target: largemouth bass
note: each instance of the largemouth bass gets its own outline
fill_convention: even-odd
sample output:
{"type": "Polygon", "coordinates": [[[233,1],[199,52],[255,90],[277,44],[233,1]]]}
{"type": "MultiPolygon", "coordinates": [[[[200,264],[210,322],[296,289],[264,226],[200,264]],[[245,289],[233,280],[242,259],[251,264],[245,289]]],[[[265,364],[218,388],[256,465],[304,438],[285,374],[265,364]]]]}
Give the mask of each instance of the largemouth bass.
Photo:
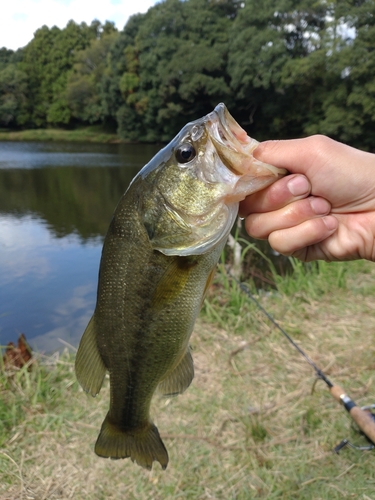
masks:
{"type": "Polygon", "coordinates": [[[154,461],[158,461],[164,470],[168,463],[168,454],[157,429],[150,419],[149,410],[152,397],[156,391],[166,395],[179,394],[186,390],[195,375],[189,344],[189,339],[222,250],[238,213],[238,203],[247,195],[265,187],[284,175],[285,171],[255,160],[251,153],[259,143],[249,137],[230,115],[222,103],[210,114],[185,126],[178,135],[145,166],[133,180],[116,208],[104,242],[100,266],[96,309],[81,339],[76,358],[76,375],[83,389],[94,396],[99,393],[106,371],[110,377],[110,408],[101,428],[94,450],[101,457],[127,458],[150,470],[154,461]]]}

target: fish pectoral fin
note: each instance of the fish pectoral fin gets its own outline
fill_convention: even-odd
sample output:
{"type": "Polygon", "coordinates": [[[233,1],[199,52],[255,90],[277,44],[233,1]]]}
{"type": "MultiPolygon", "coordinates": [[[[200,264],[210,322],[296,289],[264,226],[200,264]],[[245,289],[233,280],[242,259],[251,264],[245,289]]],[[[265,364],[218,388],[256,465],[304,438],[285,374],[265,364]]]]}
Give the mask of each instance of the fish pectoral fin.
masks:
{"type": "Polygon", "coordinates": [[[163,380],[159,383],[158,388],[158,392],[165,396],[170,396],[180,394],[184,392],[188,388],[192,381],[194,377],[194,365],[192,356],[191,355],[190,348],[189,346],[184,356],[179,363],[171,373],[163,380]]]}
{"type": "Polygon", "coordinates": [[[93,316],[85,330],[80,342],[75,362],[75,370],[78,381],[84,390],[94,396],[98,394],[101,388],[106,371],[106,368],[98,349],[96,341],[94,318],[93,316]]]}
{"type": "Polygon", "coordinates": [[[155,310],[160,310],[175,300],[182,292],[190,276],[191,272],[197,264],[198,260],[194,257],[178,257],[170,258],[170,262],[159,281],[152,297],[151,307],[155,310]]]}
{"type": "Polygon", "coordinates": [[[157,428],[152,422],[147,422],[138,428],[125,430],[111,422],[107,414],[107,416],[104,421],[95,446],[95,452],[98,456],[115,459],[126,458],[130,457],[132,461],[145,468],[151,471],[153,461],[157,461],[161,464],[162,469],[166,469],[168,462],[168,454],[157,428]]]}

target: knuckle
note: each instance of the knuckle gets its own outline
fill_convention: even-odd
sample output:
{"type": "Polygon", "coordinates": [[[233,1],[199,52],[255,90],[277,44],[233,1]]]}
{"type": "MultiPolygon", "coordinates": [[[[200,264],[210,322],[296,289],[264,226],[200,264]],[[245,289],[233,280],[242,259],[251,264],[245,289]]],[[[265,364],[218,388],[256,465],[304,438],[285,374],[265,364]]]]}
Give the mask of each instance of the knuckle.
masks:
{"type": "Polygon", "coordinates": [[[264,224],[262,224],[259,216],[257,215],[251,215],[246,218],[245,224],[245,228],[248,234],[252,237],[258,239],[266,239],[268,236],[264,230],[264,224]]]}
{"type": "Polygon", "coordinates": [[[273,232],[269,235],[269,243],[275,250],[287,256],[294,256],[301,260],[306,260],[307,256],[306,249],[310,246],[318,243],[328,236],[327,234],[327,230],[323,221],[320,217],[315,219],[310,219],[302,223],[286,229],[273,232]]]}
{"type": "Polygon", "coordinates": [[[327,153],[331,150],[332,146],[335,142],[334,140],[324,135],[318,134],[306,138],[306,139],[310,144],[311,150],[323,157],[326,157],[327,153]]]}
{"type": "Polygon", "coordinates": [[[305,247],[296,251],[292,252],[290,256],[296,258],[301,261],[304,262],[308,262],[309,257],[308,256],[309,252],[309,247],[305,247]]]}
{"type": "Polygon", "coordinates": [[[284,178],[272,184],[267,190],[266,193],[266,200],[270,207],[278,207],[282,204],[288,201],[290,194],[287,188],[288,179],[284,178]]]}

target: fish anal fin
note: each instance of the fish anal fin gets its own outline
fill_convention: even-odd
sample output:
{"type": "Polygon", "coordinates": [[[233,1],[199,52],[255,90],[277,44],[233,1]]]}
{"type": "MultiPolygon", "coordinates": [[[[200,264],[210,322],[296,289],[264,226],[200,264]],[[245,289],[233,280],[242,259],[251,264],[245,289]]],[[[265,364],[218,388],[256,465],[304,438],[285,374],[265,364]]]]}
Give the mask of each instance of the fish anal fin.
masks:
{"type": "Polygon", "coordinates": [[[78,381],[84,390],[94,396],[98,394],[101,388],[106,371],[106,368],[98,349],[96,341],[94,315],[85,330],[80,342],[75,361],[75,370],[78,381]]]}
{"type": "Polygon", "coordinates": [[[148,422],[144,425],[138,428],[129,430],[125,430],[111,422],[108,414],[102,425],[101,430],[95,445],[95,453],[99,456],[106,458],[117,459],[126,458],[130,457],[132,461],[145,468],[151,471],[153,461],[158,461],[163,469],[166,469],[169,460],[167,451],[156,427],[152,422],[148,422]]]}
{"type": "Polygon", "coordinates": [[[177,395],[182,393],[188,388],[192,381],[194,377],[194,365],[192,356],[189,347],[183,357],[179,363],[169,375],[163,380],[159,383],[158,388],[158,392],[165,396],[177,395]]]}

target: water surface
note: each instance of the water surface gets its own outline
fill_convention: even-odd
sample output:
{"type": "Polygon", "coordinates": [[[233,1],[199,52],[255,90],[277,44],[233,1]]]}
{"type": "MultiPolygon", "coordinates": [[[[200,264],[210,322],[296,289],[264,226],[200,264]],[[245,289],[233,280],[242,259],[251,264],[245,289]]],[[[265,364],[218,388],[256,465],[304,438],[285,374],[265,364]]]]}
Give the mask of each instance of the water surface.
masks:
{"type": "Polygon", "coordinates": [[[94,308],[99,264],[102,242],[115,206],[131,180],[143,165],[149,161],[160,147],[152,145],[110,145],[63,143],[26,143],[0,142],[0,345],[15,341],[20,333],[24,333],[32,346],[39,351],[48,352],[62,347],[61,339],[76,346],[94,308]]]}

